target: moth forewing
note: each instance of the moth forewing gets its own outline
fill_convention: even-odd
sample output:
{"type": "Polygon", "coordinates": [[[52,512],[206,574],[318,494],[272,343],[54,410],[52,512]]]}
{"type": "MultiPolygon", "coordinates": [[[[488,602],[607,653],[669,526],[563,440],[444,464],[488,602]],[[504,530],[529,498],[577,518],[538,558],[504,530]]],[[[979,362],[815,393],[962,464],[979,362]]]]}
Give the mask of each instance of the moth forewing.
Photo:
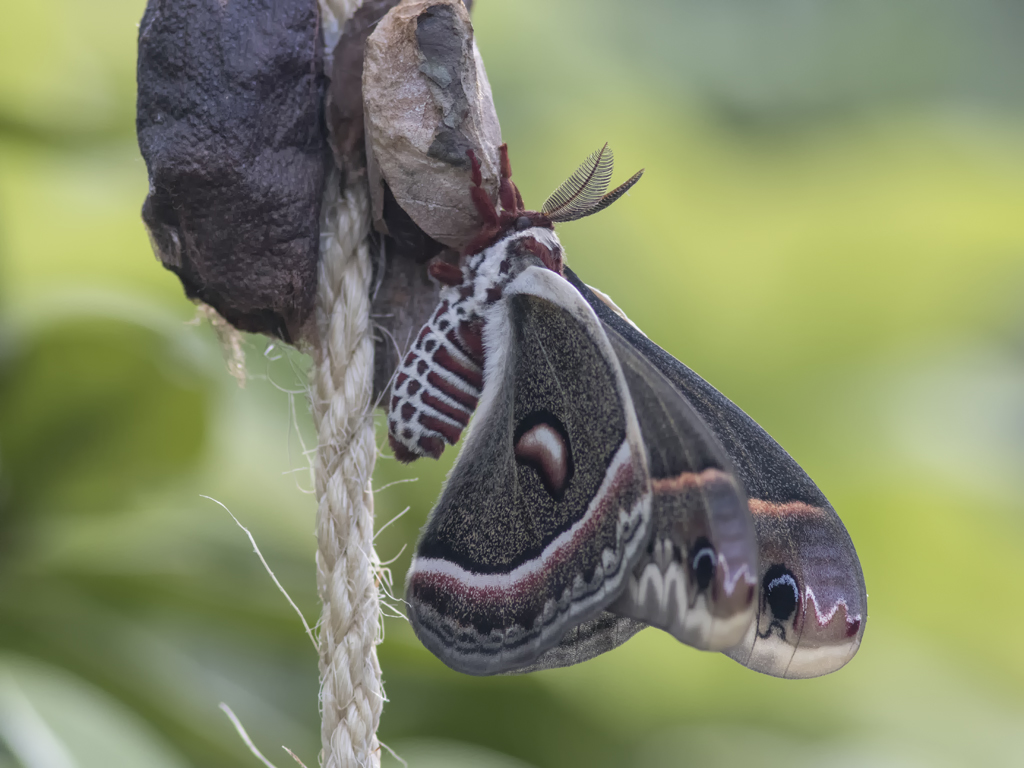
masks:
{"type": "Polygon", "coordinates": [[[628,573],[648,542],[651,522],[651,491],[645,448],[619,363],[592,309],[572,287],[552,271],[534,265],[522,271],[484,312],[485,368],[481,400],[461,451],[421,537],[407,583],[410,621],[423,643],[453,669],[473,674],[498,674],[533,664],[572,628],[595,619],[623,588],[628,573]]]}
{"type": "Polygon", "coordinates": [[[606,610],[594,618],[583,622],[570,628],[563,636],[558,644],[539,656],[533,664],[513,670],[512,673],[518,674],[579,664],[596,656],[614,649],[642,630],[651,626],[645,622],[622,616],[606,610]]]}

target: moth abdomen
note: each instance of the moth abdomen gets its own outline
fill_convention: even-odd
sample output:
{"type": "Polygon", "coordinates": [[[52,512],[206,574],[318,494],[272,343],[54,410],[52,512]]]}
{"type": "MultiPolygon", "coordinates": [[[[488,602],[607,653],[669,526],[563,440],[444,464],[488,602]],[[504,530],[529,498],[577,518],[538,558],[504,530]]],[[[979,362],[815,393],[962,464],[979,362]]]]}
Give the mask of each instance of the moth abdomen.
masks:
{"type": "Polygon", "coordinates": [[[422,456],[440,457],[446,445],[457,442],[477,405],[483,385],[482,355],[474,354],[476,330],[452,310],[459,300],[450,296],[442,301],[431,320],[421,329],[416,341],[400,365],[394,381],[389,409],[389,441],[398,459],[406,463],[422,456]]]}

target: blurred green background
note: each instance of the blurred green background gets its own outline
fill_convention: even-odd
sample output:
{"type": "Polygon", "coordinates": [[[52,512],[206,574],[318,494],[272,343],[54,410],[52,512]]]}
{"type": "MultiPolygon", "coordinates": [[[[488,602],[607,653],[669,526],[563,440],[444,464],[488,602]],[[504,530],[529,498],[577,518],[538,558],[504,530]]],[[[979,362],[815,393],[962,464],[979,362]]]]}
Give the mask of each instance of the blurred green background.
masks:
{"type": "MultiPolygon", "coordinates": [[[[1024,605],[1018,587],[1024,555],[1024,6],[1017,0],[633,0],[478,0],[475,21],[520,188],[534,206],[604,140],[618,153],[618,178],[646,166],[644,181],[608,213],[559,230],[576,271],[612,296],[646,333],[738,402],[800,461],[839,510],[860,552],[870,595],[870,619],[861,651],[847,668],[824,679],[784,682],[747,671],[723,656],[698,653],[653,630],[584,666],[518,677],[475,679],[448,671],[416,642],[404,620],[388,620],[380,653],[388,698],[379,735],[415,768],[611,766],[1024,766],[1024,605]]],[[[152,254],[138,213],[148,184],[134,138],[135,41],[143,0],[0,2],[0,768],[255,766],[217,704],[226,701],[277,765],[291,764],[282,743],[313,767],[319,747],[316,653],[228,513],[199,494],[222,500],[252,532],[274,570],[310,621],[317,617],[308,448],[315,443],[302,388],[307,359],[260,338],[247,339],[249,383],[241,390],[227,373],[218,341],[152,254]]],[[[376,472],[378,526],[410,507],[377,541],[401,585],[412,545],[454,453],[405,468],[383,457],[376,472]]]]}

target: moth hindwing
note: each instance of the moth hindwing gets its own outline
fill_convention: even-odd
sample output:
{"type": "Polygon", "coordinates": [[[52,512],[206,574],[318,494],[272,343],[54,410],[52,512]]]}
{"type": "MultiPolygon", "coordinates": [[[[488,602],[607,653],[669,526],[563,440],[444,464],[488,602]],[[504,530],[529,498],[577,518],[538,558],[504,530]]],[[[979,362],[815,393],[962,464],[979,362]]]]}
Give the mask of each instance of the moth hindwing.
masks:
{"type": "Polygon", "coordinates": [[[566,268],[565,277],[584,297],[606,327],[620,335],[630,347],[660,371],[695,410],[727,453],[747,494],[756,532],[759,555],[757,616],[740,642],[725,653],[742,664],[763,673],[784,677],[811,677],[835,671],[847,663],[859,649],[867,617],[867,598],[863,574],[852,540],[826,497],[787,452],[735,404],[637,330],[566,268]]]}

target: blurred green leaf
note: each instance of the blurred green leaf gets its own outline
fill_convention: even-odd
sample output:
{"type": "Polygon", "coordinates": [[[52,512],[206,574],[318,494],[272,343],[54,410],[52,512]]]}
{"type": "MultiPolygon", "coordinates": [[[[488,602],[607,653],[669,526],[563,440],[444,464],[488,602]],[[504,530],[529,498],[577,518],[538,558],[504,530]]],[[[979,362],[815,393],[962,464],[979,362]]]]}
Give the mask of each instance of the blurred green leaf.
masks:
{"type": "MultiPolygon", "coordinates": [[[[564,0],[556,4],[522,0],[517,3],[481,3],[474,13],[489,71],[498,93],[514,87],[517,100],[539,102],[578,100],[618,105],[608,88],[610,79],[624,76],[640,90],[658,94],[668,103],[693,103],[717,119],[717,128],[752,136],[783,136],[881,111],[895,111],[948,100],[1017,112],[1024,101],[1024,87],[1018,75],[1024,65],[1024,52],[1019,44],[1024,25],[1020,4],[1003,0],[856,0],[672,0],[635,0],[627,5],[589,0],[564,0]],[[495,66],[494,48],[516,37],[520,24],[542,17],[544,24],[530,24],[531,55],[516,55],[516,67],[495,66]],[[540,87],[540,82],[557,82],[559,87],[540,87]]],[[[535,123],[543,109],[533,108],[521,113],[502,113],[503,124],[535,123]]]]}
{"type": "Polygon", "coordinates": [[[112,319],[82,317],[41,328],[28,337],[10,341],[0,364],[0,444],[4,449],[8,490],[5,518],[25,518],[46,513],[81,514],[116,511],[137,492],[174,477],[196,461],[205,436],[208,403],[198,372],[177,354],[167,339],[144,327],[112,319]]]}
{"type": "Polygon", "coordinates": [[[91,0],[87,4],[68,0],[52,0],[46,3],[5,2],[0,30],[0,130],[59,140],[88,138],[114,133],[129,134],[132,126],[134,79],[134,52],[138,23],[145,6],[145,0],[91,0]]]}
{"type": "Polygon", "coordinates": [[[184,768],[187,764],[137,715],[108,695],[63,671],[38,662],[8,654],[0,657],[0,740],[17,759],[21,768],[136,768],[184,768]]]}

